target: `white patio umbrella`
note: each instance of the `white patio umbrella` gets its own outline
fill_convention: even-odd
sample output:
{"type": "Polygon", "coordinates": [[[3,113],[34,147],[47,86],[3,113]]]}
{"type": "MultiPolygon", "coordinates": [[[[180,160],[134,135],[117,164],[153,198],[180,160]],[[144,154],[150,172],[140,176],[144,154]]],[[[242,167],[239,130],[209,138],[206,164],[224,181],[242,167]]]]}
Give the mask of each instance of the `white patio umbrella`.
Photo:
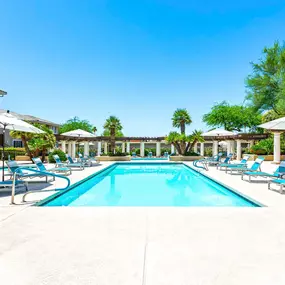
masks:
{"type": "MultiPolygon", "coordinates": [[[[64,136],[76,137],[81,138],[95,137],[97,136],[93,134],[84,130],[80,129],[75,129],[77,130],[74,130],[60,134],[64,136]]],[[[78,145],[78,152],[79,150],[79,143],[78,145]]]]}
{"type": "Polygon", "coordinates": [[[216,129],[212,130],[208,132],[203,133],[202,136],[214,136],[212,137],[219,136],[229,136],[236,135],[235,133],[222,129],[216,129]]]}
{"type": "Polygon", "coordinates": [[[285,130],[285,117],[283,117],[278,119],[259,125],[258,127],[270,130],[285,130]]]}
{"type": "Polygon", "coordinates": [[[76,129],[78,130],[74,130],[60,134],[64,136],[77,137],[96,137],[95,135],[91,133],[81,129],[76,129]]]}
{"type": "Polygon", "coordinates": [[[2,151],[3,149],[2,158],[2,181],[4,181],[4,156],[5,134],[5,130],[12,130],[24,132],[35,133],[44,133],[44,131],[40,130],[40,129],[26,122],[15,117],[8,113],[3,113],[1,114],[0,115],[0,128],[3,129],[3,142],[2,151]]]}

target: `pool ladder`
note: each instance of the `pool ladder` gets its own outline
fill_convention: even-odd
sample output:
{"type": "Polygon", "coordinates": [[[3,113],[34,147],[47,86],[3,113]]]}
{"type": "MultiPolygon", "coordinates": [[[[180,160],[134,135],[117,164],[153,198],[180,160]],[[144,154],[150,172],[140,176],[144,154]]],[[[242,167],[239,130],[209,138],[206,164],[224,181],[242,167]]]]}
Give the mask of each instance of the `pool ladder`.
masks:
{"type": "Polygon", "coordinates": [[[207,171],[208,171],[208,166],[206,161],[204,160],[197,160],[193,161],[193,166],[197,168],[203,169],[207,171]],[[203,165],[198,165],[198,163],[200,163],[203,165]]]}
{"type": "Polygon", "coordinates": [[[25,202],[25,197],[29,194],[39,192],[59,191],[63,191],[69,188],[70,184],[70,179],[62,175],[57,174],[50,172],[36,170],[36,169],[22,167],[17,169],[16,169],[13,176],[12,190],[11,197],[11,204],[15,204],[14,200],[15,196],[15,192],[17,176],[22,177],[20,176],[25,177],[25,175],[21,175],[20,172],[23,170],[27,170],[30,172],[41,174],[44,176],[50,176],[55,178],[56,177],[64,179],[67,181],[67,186],[63,188],[55,188],[53,191],[52,189],[46,190],[35,190],[27,191],[23,196],[22,201],[25,202]]]}

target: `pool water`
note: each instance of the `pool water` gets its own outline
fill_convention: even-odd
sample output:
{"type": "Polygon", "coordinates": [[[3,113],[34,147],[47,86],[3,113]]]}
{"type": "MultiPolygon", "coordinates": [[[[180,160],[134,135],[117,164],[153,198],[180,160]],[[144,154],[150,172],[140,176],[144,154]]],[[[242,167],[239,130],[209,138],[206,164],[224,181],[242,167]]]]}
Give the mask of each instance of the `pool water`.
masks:
{"type": "Polygon", "coordinates": [[[114,165],[95,176],[76,186],[68,191],[48,202],[43,206],[71,206],[75,207],[82,206],[183,206],[187,207],[196,206],[213,206],[256,207],[257,205],[244,198],[186,166],[182,164],[158,163],[129,163],[127,164],[118,164],[114,165]]]}

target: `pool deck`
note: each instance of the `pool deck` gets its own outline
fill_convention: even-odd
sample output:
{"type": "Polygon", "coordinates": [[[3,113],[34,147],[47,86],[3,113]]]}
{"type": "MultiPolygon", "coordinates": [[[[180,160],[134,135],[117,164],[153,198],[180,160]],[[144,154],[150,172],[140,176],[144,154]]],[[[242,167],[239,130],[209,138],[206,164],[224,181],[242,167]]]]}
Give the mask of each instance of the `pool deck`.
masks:
{"type": "MultiPolygon", "coordinates": [[[[4,285],[13,284],[71,284],[126,285],[190,285],[194,284],[205,285],[219,284],[232,285],[278,285],[285,284],[284,266],[285,262],[285,194],[281,195],[277,192],[267,190],[267,184],[242,182],[239,175],[227,175],[212,167],[206,174],[235,189],[241,193],[267,206],[259,208],[188,207],[57,207],[33,207],[31,203],[21,203],[21,194],[16,196],[16,205],[9,205],[9,195],[4,193],[0,197],[0,283],[4,285]]],[[[110,163],[103,164],[83,171],[74,171],[71,177],[72,184],[95,172],[107,167],[110,163]]],[[[32,194],[27,197],[31,202],[53,193],[51,192],[32,194]]],[[[262,170],[272,172],[277,167],[266,161],[262,166],[262,170]]],[[[54,188],[54,183],[44,184],[39,187],[54,188]]],[[[60,188],[66,183],[57,179],[56,184],[60,188]]],[[[37,189],[40,184],[34,183],[31,187],[37,189]]]]}

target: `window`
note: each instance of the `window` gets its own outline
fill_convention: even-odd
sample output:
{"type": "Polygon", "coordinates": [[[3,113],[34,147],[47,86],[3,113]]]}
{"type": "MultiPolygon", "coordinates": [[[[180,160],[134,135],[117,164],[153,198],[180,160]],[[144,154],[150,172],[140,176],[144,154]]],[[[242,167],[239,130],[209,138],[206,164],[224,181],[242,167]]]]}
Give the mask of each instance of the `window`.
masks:
{"type": "Polygon", "coordinates": [[[13,140],[13,147],[18,148],[23,147],[23,144],[21,140],[13,140]]]}

